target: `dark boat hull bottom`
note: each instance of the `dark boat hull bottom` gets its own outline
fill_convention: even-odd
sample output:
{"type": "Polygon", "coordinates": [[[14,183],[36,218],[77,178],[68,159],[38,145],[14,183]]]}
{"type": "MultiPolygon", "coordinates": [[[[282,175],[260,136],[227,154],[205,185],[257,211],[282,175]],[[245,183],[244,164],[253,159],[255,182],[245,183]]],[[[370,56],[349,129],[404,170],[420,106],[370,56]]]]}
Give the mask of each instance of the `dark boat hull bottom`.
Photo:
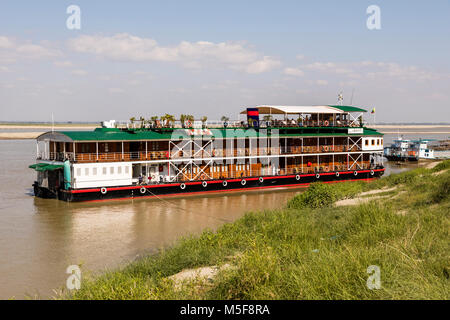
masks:
{"type": "Polygon", "coordinates": [[[416,157],[409,157],[391,156],[385,156],[388,160],[389,161],[399,161],[404,162],[408,161],[413,162],[417,162],[419,159],[416,157]]]}
{"type": "Polygon", "coordinates": [[[255,177],[239,179],[217,180],[206,181],[206,185],[201,181],[181,183],[172,183],[157,185],[111,187],[104,189],[99,188],[68,190],[62,190],[54,194],[45,188],[34,185],[34,189],[36,197],[49,198],[56,198],[60,200],[71,202],[94,201],[104,201],[120,199],[155,198],[169,196],[175,196],[179,197],[211,193],[222,193],[252,190],[259,190],[284,187],[291,188],[297,188],[308,187],[310,183],[319,181],[328,183],[346,181],[365,181],[381,177],[384,173],[384,169],[352,171],[338,173],[334,172],[320,173],[318,177],[316,174],[306,174],[282,176],[269,176],[262,179],[255,177]],[[225,186],[223,181],[227,181],[225,186]]]}

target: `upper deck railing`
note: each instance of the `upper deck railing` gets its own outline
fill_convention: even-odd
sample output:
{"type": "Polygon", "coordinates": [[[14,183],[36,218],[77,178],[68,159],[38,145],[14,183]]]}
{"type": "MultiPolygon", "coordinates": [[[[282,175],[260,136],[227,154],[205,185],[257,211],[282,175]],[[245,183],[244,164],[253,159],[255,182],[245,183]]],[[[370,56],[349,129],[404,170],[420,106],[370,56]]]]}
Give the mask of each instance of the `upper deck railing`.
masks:
{"type": "Polygon", "coordinates": [[[144,161],[161,160],[197,159],[212,158],[241,157],[261,157],[273,155],[287,155],[300,154],[304,155],[340,152],[357,152],[362,150],[360,144],[344,145],[331,145],[297,146],[278,147],[242,148],[228,149],[222,148],[216,148],[209,150],[191,151],[190,154],[184,151],[151,151],[121,152],[95,153],[52,152],[40,152],[37,159],[42,160],[63,161],[68,160],[81,163],[96,162],[144,161]]]}
{"type": "Polygon", "coordinates": [[[178,120],[167,122],[158,121],[151,123],[143,123],[137,122],[133,123],[127,122],[120,122],[116,123],[116,128],[131,129],[154,129],[173,128],[178,129],[209,128],[213,129],[222,128],[247,128],[251,127],[266,128],[316,127],[362,127],[363,125],[360,121],[342,120],[331,121],[329,120],[302,120],[288,119],[280,120],[278,119],[268,120],[269,121],[261,120],[257,126],[248,123],[248,121],[240,120],[223,121],[215,120],[209,120],[202,123],[199,121],[189,122],[187,121],[183,123],[178,120]]]}

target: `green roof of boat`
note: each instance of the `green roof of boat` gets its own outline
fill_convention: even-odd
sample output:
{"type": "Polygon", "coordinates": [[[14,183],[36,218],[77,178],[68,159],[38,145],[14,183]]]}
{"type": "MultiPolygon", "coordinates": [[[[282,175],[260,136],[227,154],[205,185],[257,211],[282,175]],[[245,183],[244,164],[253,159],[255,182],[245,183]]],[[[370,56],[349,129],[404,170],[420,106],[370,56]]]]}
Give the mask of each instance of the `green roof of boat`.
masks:
{"type": "MultiPolygon", "coordinates": [[[[59,141],[71,142],[76,141],[134,141],[157,140],[174,140],[186,138],[193,138],[187,132],[188,129],[176,129],[166,128],[157,130],[145,129],[123,130],[116,128],[97,128],[93,131],[59,131],[43,133],[38,139],[43,138],[59,141]]],[[[306,130],[302,127],[294,128],[290,127],[288,128],[280,128],[279,137],[308,136],[314,137],[321,136],[332,136],[363,135],[367,136],[374,135],[384,135],[374,129],[367,128],[363,127],[363,133],[348,134],[345,128],[337,128],[325,127],[336,131],[332,132],[323,132],[324,127],[316,128],[309,127],[305,129],[312,132],[294,132],[294,130],[306,130]]],[[[205,137],[218,138],[227,137],[225,138],[267,137],[267,130],[255,130],[252,128],[247,129],[237,128],[223,128],[221,129],[209,129],[211,135],[205,133],[205,137]]],[[[195,138],[201,138],[201,135],[196,135],[195,138]]]]}
{"type": "Polygon", "coordinates": [[[329,107],[335,108],[341,110],[345,112],[367,112],[367,110],[358,107],[350,106],[333,105],[329,105],[329,107]]]}

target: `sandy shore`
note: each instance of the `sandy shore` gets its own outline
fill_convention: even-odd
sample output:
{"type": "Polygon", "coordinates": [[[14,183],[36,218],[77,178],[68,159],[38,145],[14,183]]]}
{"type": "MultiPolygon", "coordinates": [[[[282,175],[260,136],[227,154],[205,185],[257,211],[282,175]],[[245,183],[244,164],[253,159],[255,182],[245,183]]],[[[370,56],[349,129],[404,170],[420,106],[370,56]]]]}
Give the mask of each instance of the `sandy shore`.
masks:
{"type": "MultiPolygon", "coordinates": [[[[19,125],[0,124],[0,129],[37,129],[45,131],[50,131],[53,127],[50,125],[29,124],[19,125]]],[[[89,129],[93,129],[99,127],[99,125],[84,125],[80,124],[74,125],[68,124],[66,125],[57,125],[53,126],[54,131],[55,130],[63,130],[70,129],[74,130],[89,129]]]]}
{"type": "Polygon", "coordinates": [[[32,139],[36,139],[40,135],[46,132],[53,130],[57,131],[72,130],[93,130],[100,126],[96,124],[59,124],[52,127],[51,125],[47,124],[8,124],[2,123],[4,124],[0,124],[0,130],[37,130],[35,131],[30,131],[22,132],[18,131],[4,132],[0,132],[0,140],[13,140],[32,139]]]}
{"type": "Polygon", "coordinates": [[[35,139],[40,135],[46,131],[42,131],[40,132],[0,132],[0,140],[12,140],[31,139],[35,139]]]}
{"type": "MultiPolygon", "coordinates": [[[[428,134],[450,134],[450,125],[368,125],[368,127],[377,129],[384,134],[428,134]],[[391,129],[397,129],[395,131],[391,129]],[[428,130],[430,129],[436,129],[434,130],[428,130]],[[401,131],[406,130],[408,131],[401,131]]],[[[52,125],[42,124],[0,124],[0,130],[5,130],[36,129],[36,131],[30,132],[22,132],[18,131],[6,132],[0,132],[0,140],[27,139],[34,139],[41,134],[52,130],[52,125]]],[[[99,125],[91,124],[66,124],[62,125],[54,125],[53,130],[92,130],[100,126],[99,125]]]]}
{"type": "Polygon", "coordinates": [[[378,131],[384,134],[397,134],[399,133],[400,135],[417,134],[450,134],[450,130],[444,131],[400,131],[402,130],[396,131],[390,131],[380,130],[378,131]]]}
{"type": "Polygon", "coordinates": [[[378,129],[430,129],[445,128],[449,129],[450,125],[379,125],[367,124],[368,127],[378,129]]]}

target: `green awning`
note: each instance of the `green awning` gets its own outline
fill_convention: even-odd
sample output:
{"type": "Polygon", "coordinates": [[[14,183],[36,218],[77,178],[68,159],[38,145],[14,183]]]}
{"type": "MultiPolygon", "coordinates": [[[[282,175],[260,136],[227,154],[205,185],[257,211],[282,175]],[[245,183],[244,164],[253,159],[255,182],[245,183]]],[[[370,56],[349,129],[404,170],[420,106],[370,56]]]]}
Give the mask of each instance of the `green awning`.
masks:
{"type": "Polygon", "coordinates": [[[55,165],[43,163],[38,163],[36,164],[30,165],[29,168],[34,169],[37,171],[41,172],[46,171],[52,171],[63,168],[65,166],[61,165],[55,165]]]}
{"type": "Polygon", "coordinates": [[[367,110],[357,107],[351,106],[347,106],[333,105],[329,105],[330,107],[341,110],[345,112],[367,112],[367,110]]]}

